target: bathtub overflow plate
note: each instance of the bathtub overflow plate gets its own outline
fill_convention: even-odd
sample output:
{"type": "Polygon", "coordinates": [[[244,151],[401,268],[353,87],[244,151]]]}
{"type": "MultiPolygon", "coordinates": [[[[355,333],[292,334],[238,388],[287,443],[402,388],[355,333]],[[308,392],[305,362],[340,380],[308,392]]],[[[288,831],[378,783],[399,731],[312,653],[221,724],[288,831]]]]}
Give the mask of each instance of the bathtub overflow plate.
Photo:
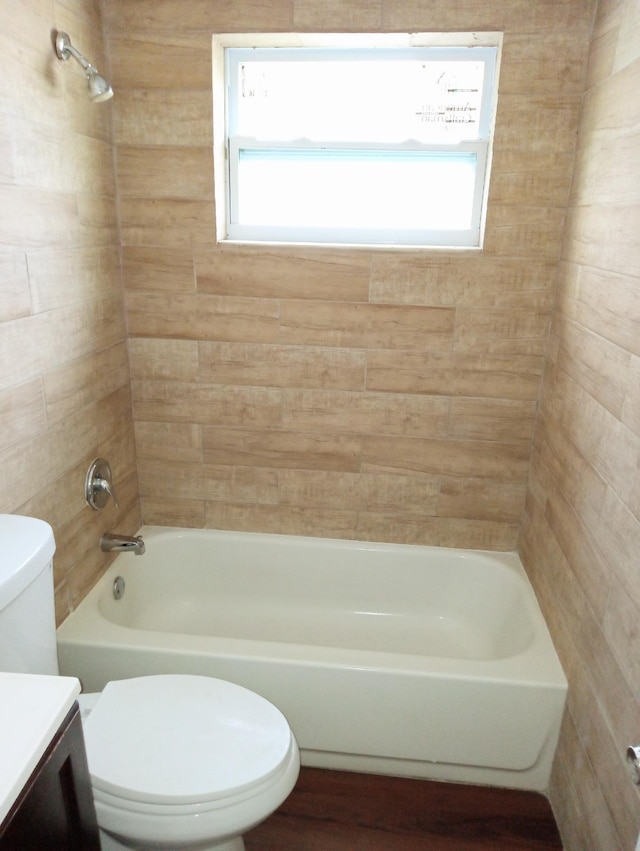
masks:
{"type": "Polygon", "coordinates": [[[117,576],[113,584],[113,597],[117,600],[121,599],[124,594],[125,590],[125,579],[121,576],[117,576]]]}

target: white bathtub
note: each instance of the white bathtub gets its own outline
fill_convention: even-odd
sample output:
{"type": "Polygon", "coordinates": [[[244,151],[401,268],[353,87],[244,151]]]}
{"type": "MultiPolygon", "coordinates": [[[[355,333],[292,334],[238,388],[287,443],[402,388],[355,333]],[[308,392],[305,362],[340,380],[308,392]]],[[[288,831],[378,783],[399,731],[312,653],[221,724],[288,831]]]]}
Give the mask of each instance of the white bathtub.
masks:
{"type": "Polygon", "coordinates": [[[546,790],[568,687],[535,597],[517,555],[242,533],[143,527],[146,555],[121,554],[90,594],[57,630],[61,673],[80,677],[86,691],[101,690],[109,680],[162,672],[186,672],[220,677],[253,689],[275,703],[288,718],[300,744],[303,763],[308,765],[541,790],[546,790]],[[126,592],[118,601],[111,590],[117,575],[125,578],[126,592]]]}

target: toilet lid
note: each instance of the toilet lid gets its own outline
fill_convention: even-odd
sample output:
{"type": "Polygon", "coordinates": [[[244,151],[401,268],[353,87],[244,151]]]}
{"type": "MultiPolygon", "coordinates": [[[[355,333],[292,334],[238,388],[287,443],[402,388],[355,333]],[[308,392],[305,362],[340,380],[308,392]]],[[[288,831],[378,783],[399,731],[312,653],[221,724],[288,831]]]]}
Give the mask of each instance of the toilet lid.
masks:
{"type": "Polygon", "coordinates": [[[291,751],[292,737],[287,721],[277,708],[260,696],[235,684],[208,677],[184,675],[159,675],[110,682],[107,686],[83,725],[89,767],[94,788],[129,800],[161,804],[185,804],[207,802],[239,793],[263,781],[276,772],[291,751]]]}

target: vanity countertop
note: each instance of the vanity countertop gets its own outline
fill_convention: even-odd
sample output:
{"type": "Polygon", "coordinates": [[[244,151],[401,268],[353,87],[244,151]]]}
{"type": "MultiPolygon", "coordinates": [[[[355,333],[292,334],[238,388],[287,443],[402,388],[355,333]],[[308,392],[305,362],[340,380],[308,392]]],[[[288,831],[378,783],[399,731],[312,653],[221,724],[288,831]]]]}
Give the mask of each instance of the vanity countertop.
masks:
{"type": "Polygon", "coordinates": [[[77,678],[0,672],[0,824],[3,821],[80,692],[80,684],[77,678]]]}

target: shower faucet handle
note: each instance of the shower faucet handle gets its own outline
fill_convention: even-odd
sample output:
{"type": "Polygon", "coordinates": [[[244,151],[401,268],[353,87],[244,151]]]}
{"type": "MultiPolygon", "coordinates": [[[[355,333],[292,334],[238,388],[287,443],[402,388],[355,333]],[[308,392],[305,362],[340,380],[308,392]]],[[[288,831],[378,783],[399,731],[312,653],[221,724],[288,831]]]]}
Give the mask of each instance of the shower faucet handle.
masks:
{"type": "Polygon", "coordinates": [[[111,496],[117,508],[119,505],[112,479],[112,472],[109,464],[104,458],[96,458],[91,464],[87,473],[85,484],[85,498],[87,503],[94,511],[103,508],[111,496]]]}

